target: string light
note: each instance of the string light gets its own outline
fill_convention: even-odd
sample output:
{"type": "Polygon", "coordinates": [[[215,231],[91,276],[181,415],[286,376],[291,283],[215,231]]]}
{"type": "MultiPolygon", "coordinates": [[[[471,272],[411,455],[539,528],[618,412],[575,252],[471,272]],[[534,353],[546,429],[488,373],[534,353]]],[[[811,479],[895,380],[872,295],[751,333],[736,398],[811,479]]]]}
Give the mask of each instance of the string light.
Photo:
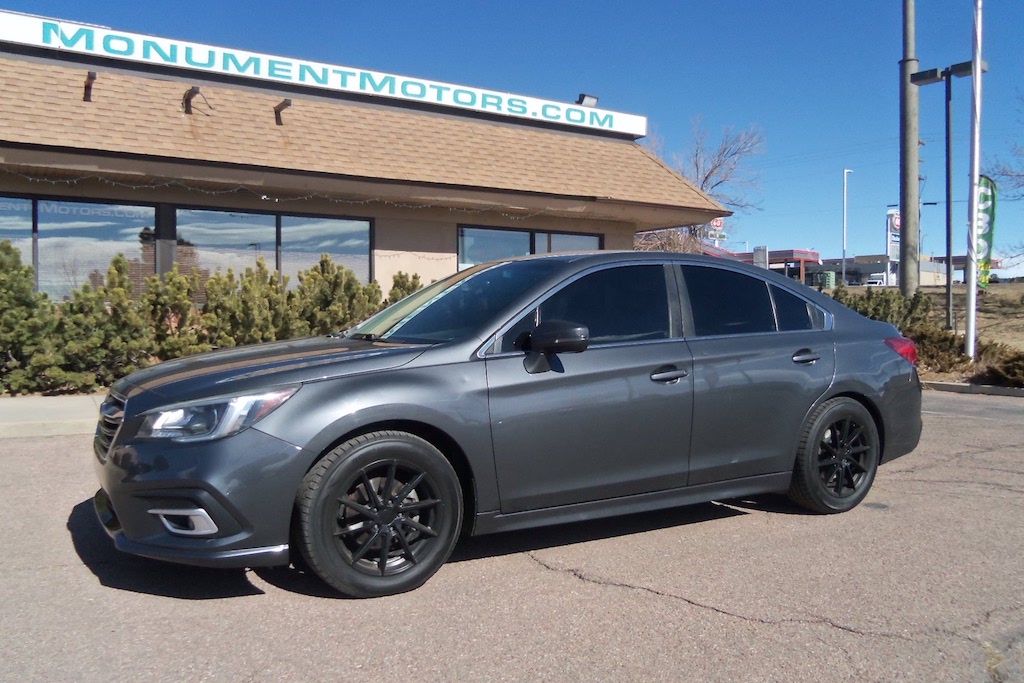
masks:
{"type": "Polygon", "coordinates": [[[66,178],[55,178],[42,175],[33,175],[0,167],[0,172],[31,183],[43,183],[55,186],[74,186],[84,183],[99,183],[110,187],[135,191],[150,191],[168,189],[181,189],[210,196],[249,195],[268,202],[307,202],[315,200],[326,201],[336,205],[351,206],[379,206],[409,210],[446,209],[452,213],[470,215],[488,213],[495,213],[510,221],[522,221],[550,214],[542,210],[526,214],[512,214],[499,205],[489,205],[475,208],[457,207],[431,203],[411,203],[372,198],[359,200],[317,192],[290,196],[273,196],[243,185],[214,189],[192,184],[179,180],[161,180],[145,183],[130,183],[95,174],[82,175],[66,178]]]}

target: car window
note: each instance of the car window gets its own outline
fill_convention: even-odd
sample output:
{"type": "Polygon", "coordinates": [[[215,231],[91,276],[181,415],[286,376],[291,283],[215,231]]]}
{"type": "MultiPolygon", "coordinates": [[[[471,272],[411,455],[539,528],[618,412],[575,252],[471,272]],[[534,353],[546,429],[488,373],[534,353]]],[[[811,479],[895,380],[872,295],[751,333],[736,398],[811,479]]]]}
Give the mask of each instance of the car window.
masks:
{"type": "Polygon", "coordinates": [[[364,335],[383,340],[412,343],[436,343],[460,339],[479,333],[482,326],[511,305],[539,280],[548,276],[560,266],[556,261],[518,261],[477,267],[464,271],[413,294],[349,331],[353,335],[364,335]]]}
{"type": "Polygon", "coordinates": [[[660,265],[631,265],[604,269],[588,274],[557,291],[516,323],[502,338],[496,348],[499,353],[522,349],[525,335],[545,320],[562,320],[586,325],[590,331],[590,345],[666,339],[671,336],[668,294],[664,267],[660,265]]]}
{"type": "Polygon", "coordinates": [[[824,322],[824,318],[819,309],[794,294],[774,285],[771,285],[771,292],[775,307],[779,331],[791,331],[821,329],[824,322]]]}
{"type": "Polygon", "coordinates": [[[743,334],[776,331],[775,315],[767,282],[743,273],[709,266],[683,265],[683,271],[696,336],[743,334]]]}

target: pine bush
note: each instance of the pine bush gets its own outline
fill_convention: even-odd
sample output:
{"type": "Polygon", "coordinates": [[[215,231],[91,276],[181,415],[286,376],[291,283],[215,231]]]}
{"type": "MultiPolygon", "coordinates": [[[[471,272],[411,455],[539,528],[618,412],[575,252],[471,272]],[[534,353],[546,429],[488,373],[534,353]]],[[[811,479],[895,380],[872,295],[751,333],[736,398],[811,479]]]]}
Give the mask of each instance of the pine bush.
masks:
{"type": "Polygon", "coordinates": [[[39,383],[31,366],[32,357],[44,352],[43,343],[52,337],[56,322],[54,306],[45,293],[34,292],[34,272],[31,266],[22,264],[20,253],[8,240],[0,241],[0,390],[12,393],[27,393],[40,390],[39,383]]]}

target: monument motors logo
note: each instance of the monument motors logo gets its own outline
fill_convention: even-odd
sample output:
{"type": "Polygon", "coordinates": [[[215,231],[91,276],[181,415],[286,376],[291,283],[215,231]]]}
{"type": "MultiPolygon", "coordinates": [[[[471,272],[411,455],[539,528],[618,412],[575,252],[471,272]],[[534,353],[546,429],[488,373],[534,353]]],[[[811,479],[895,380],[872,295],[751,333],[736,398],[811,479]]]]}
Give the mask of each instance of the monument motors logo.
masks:
{"type": "Polygon", "coordinates": [[[163,67],[170,67],[375,97],[383,97],[491,114],[625,134],[641,138],[647,134],[647,119],[641,116],[482,89],[359,69],[112,30],[107,28],[0,11],[0,41],[163,67]]]}

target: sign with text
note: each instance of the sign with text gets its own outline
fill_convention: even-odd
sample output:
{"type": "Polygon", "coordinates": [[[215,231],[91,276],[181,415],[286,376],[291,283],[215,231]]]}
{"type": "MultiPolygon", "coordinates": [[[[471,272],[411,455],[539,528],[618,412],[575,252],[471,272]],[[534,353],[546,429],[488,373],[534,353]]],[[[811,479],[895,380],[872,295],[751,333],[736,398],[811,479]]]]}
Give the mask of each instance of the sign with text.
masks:
{"type": "Polygon", "coordinates": [[[647,119],[643,116],[398,75],[113,30],[108,28],[5,11],[0,11],[0,43],[5,42],[161,67],[170,67],[227,76],[447,107],[468,111],[642,137],[647,134],[647,119]]]}

